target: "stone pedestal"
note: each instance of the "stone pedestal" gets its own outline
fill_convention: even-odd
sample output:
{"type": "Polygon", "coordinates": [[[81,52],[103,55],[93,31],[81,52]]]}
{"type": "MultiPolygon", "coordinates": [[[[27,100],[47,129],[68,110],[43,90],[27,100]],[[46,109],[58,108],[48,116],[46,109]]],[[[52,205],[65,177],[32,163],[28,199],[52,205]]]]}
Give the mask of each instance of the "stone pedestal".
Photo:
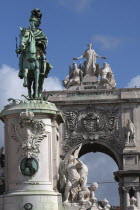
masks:
{"type": "Polygon", "coordinates": [[[0,210],[19,210],[23,209],[44,210],[59,210],[63,209],[62,204],[61,194],[57,190],[58,171],[60,154],[59,153],[60,144],[59,139],[59,131],[58,126],[63,120],[61,114],[57,109],[54,104],[48,102],[37,100],[27,100],[23,101],[16,101],[11,104],[6,106],[1,113],[1,119],[5,125],[5,154],[6,158],[5,163],[5,194],[0,197],[0,210]]]}

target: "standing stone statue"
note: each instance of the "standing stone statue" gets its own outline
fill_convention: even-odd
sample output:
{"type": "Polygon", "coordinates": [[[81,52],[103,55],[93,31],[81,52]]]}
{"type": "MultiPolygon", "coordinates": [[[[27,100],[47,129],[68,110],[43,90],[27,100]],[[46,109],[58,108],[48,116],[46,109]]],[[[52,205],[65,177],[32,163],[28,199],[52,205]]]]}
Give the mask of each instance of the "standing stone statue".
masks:
{"type": "Polygon", "coordinates": [[[134,125],[131,120],[128,120],[126,130],[127,133],[125,134],[127,134],[126,145],[130,144],[134,144],[135,146],[135,129],[134,125]]]}
{"type": "Polygon", "coordinates": [[[87,59],[86,60],[84,63],[84,76],[94,76],[96,72],[96,64],[97,66],[96,61],[96,59],[97,57],[102,59],[106,59],[106,57],[99,56],[92,48],[92,44],[88,44],[88,48],[84,53],[84,54],[79,57],[75,58],[73,58],[73,60],[77,60],[83,58],[87,59]]]}
{"type": "MultiPolygon", "coordinates": [[[[86,165],[81,161],[78,159],[78,155],[80,150],[82,146],[82,143],[74,153],[73,155],[69,155],[68,159],[65,163],[65,179],[66,181],[64,193],[64,204],[67,204],[68,202],[73,203],[78,203],[79,198],[78,197],[79,191],[85,190],[85,188],[87,183],[88,169],[86,165]]],[[[80,200],[82,200],[82,197],[80,197],[80,200]]],[[[84,194],[80,195],[83,196],[83,195],[84,194]]]]}
{"type": "Polygon", "coordinates": [[[24,79],[24,81],[23,86],[28,88],[28,92],[29,98],[40,98],[42,93],[44,78],[47,77],[47,76],[49,72],[52,67],[48,62],[46,58],[46,50],[48,42],[47,38],[39,27],[41,23],[41,20],[42,14],[38,8],[37,8],[32,11],[31,10],[30,25],[28,28],[20,28],[21,31],[20,36],[20,43],[19,48],[16,49],[17,56],[19,54],[20,54],[19,63],[19,75],[20,79],[24,79]],[[32,92],[32,87],[33,89],[33,95],[32,92]]]}

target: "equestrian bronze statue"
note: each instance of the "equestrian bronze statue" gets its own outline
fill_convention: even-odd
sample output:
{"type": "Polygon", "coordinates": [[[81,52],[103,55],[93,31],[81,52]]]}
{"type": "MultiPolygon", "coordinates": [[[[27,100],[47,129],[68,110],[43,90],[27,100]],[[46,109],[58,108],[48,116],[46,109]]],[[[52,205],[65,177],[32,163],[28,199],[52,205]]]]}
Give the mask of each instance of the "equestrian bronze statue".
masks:
{"type": "Polygon", "coordinates": [[[20,79],[24,79],[23,86],[28,88],[28,98],[31,99],[40,99],[42,95],[43,86],[44,78],[47,78],[49,72],[52,67],[48,62],[46,58],[46,50],[48,42],[47,38],[39,27],[41,23],[41,19],[42,15],[39,9],[34,9],[31,13],[30,22],[30,26],[27,28],[20,28],[20,42],[19,46],[16,50],[17,55],[20,54],[19,61],[19,75],[20,79]]]}

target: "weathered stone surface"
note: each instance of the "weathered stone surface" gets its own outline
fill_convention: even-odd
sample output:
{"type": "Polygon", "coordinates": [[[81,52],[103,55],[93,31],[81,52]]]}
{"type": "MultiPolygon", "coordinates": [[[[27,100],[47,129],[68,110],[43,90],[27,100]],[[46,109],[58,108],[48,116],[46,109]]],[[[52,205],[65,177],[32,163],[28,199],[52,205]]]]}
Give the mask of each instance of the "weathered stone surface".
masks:
{"type": "Polygon", "coordinates": [[[58,110],[54,104],[45,101],[35,100],[26,100],[24,101],[15,101],[5,107],[1,113],[1,118],[5,125],[5,154],[6,158],[5,165],[5,191],[4,196],[0,198],[3,202],[0,207],[1,210],[5,210],[12,209],[12,210],[25,209],[24,206],[29,203],[33,204],[33,209],[37,210],[42,209],[59,210],[63,209],[62,203],[62,199],[61,195],[57,190],[57,176],[59,167],[60,157],[58,148],[60,147],[59,132],[58,128],[60,123],[63,122],[61,114],[58,110]]]}
{"type": "Polygon", "coordinates": [[[69,75],[63,80],[63,84],[66,89],[67,87],[67,89],[72,87],[74,86],[78,86],[80,85],[83,78],[83,74],[82,70],[78,68],[76,63],[74,62],[73,61],[73,66],[71,67],[69,67],[69,75]]]}
{"type": "MultiPolygon", "coordinates": [[[[50,97],[50,101],[54,102],[59,109],[63,111],[65,120],[64,125],[60,128],[62,139],[61,156],[67,158],[76,149],[78,144],[82,143],[82,148],[78,156],[80,156],[89,152],[104,152],[113,158],[118,165],[119,172],[114,173],[115,177],[119,184],[120,202],[121,210],[126,210],[130,205],[130,193],[132,188],[133,193],[138,197],[137,202],[138,208],[140,208],[139,185],[140,173],[140,138],[139,140],[140,132],[139,126],[140,118],[140,88],[120,89],[114,89],[110,90],[104,89],[92,89],[91,86],[93,87],[97,81],[93,84],[91,84],[90,77],[88,83],[83,85],[86,89],[57,91],[52,92],[52,96],[50,97]],[[128,120],[133,123],[133,128],[128,129],[128,120]],[[125,144],[127,139],[129,139],[129,144],[125,144]]],[[[47,91],[44,96],[49,93],[47,91]]]]}
{"type": "Polygon", "coordinates": [[[106,59],[106,57],[99,56],[92,48],[92,44],[88,44],[88,48],[80,57],[74,58],[73,59],[73,60],[77,60],[83,58],[85,58],[86,59],[83,64],[79,64],[77,68],[77,65],[74,61],[73,63],[73,67],[69,66],[69,75],[63,80],[63,84],[66,89],[74,90],[91,89],[112,89],[116,87],[116,82],[114,78],[114,74],[111,69],[110,65],[108,63],[104,63],[102,68],[99,67],[101,66],[97,63],[96,62],[96,58],[106,59]]]}
{"type": "Polygon", "coordinates": [[[88,44],[88,49],[86,50],[85,51],[80,57],[74,58],[72,59],[74,60],[78,60],[82,58],[85,58],[86,60],[83,65],[83,68],[84,76],[94,76],[95,74],[99,74],[95,71],[97,71],[97,67],[96,60],[97,58],[106,59],[106,57],[99,56],[92,48],[92,44],[88,44]]]}
{"type": "Polygon", "coordinates": [[[75,146],[80,143],[91,142],[97,142],[106,144],[112,147],[112,144],[115,151],[123,151],[124,145],[124,141],[120,141],[119,124],[119,109],[112,107],[108,108],[107,106],[103,108],[96,107],[91,105],[92,106],[86,106],[86,108],[85,109],[81,107],[76,111],[76,106],[71,107],[71,108],[68,112],[68,108],[64,109],[66,110],[63,110],[65,118],[65,138],[63,142],[63,148],[64,154],[67,153],[70,147],[75,146]]]}

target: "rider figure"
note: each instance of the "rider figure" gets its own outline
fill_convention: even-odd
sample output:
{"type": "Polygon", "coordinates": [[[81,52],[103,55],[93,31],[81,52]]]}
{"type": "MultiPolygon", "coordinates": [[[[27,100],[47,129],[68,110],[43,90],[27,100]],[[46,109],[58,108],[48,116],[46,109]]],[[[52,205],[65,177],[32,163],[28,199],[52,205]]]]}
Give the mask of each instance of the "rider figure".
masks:
{"type": "MultiPolygon", "coordinates": [[[[30,23],[29,29],[32,30],[33,33],[35,37],[36,45],[36,49],[37,53],[36,54],[37,58],[40,62],[41,66],[41,75],[44,75],[44,77],[47,77],[47,75],[50,69],[51,69],[51,64],[50,66],[46,59],[46,48],[48,43],[48,39],[47,38],[44,34],[40,28],[38,28],[41,23],[41,20],[42,14],[38,8],[37,8],[33,10],[32,9],[30,20],[29,19],[30,23]]],[[[16,50],[17,54],[21,54],[19,61],[19,76],[22,80],[23,76],[22,61],[22,56],[21,51],[22,50],[18,49],[16,50]]]]}

